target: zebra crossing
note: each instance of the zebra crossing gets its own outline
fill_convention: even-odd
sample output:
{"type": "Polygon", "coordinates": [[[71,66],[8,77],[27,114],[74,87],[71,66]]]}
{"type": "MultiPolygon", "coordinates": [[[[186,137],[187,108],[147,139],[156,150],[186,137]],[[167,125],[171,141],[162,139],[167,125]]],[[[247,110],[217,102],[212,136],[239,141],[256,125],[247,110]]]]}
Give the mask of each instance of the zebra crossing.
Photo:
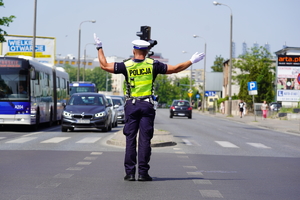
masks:
{"type": "MultiPolygon", "coordinates": [[[[241,147],[231,142],[227,141],[213,141],[221,147],[226,148],[234,148],[238,149],[241,147]]],[[[245,144],[255,148],[262,149],[272,149],[272,148],[264,144],[260,143],[246,142],[245,144]]],[[[190,141],[186,139],[182,139],[185,145],[191,145],[196,144],[196,146],[202,146],[200,145],[199,144],[194,142],[195,141],[190,141]]]]}
{"type": "MultiPolygon", "coordinates": [[[[81,138],[67,137],[54,137],[42,140],[38,138],[40,137],[26,136],[27,137],[22,136],[17,138],[12,139],[8,139],[5,137],[0,137],[0,143],[3,144],[22,144],[30,142],[36,140],[41,140],[36,143],[45,144],[60,144],[67,141],[76,144],[91,144],[99,142],[101,139],[101,137],[93,137],[89,136],[81,138]]],[[[214,141],[214,143],[223,148],[233,148],[238,149],[241,147],[229,141],[214,141]]],[[[246,142],[245,144],[252,147],[259,149],[272,149],[272,148],[262,143],[246,142]]],[[[186,139],[182,139],[183,143],[186,145],[192,145],[201,146],[201,145],[194,141],[190,141],[186,139]]]]}
{"type": "MultiPolygon", "coordinates": [[[[33,141],[38,139],[38,137],[21,137],[5,141],[6,137],[0,137],[0,141],[2,143],[1,141],[4,141],[3,144],[23,144],[28,142],[33,141]]],[[[38,142],[41,144],[56,144],[64,142],[72,139],[72,137],[53,137],[48,139],[40,141],[38,142]]],[[[102,137],[84,137],[84,138],[74,141],[75,144],[90,144],[98,142],[101,138],[102,137]]]]}

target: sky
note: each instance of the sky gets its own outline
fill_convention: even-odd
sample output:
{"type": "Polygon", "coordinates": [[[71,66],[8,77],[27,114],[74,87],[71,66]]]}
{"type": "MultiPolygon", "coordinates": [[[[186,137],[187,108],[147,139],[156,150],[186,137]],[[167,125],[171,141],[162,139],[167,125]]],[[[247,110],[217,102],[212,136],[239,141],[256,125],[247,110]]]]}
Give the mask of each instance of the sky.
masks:
{"type": "MultiPolygon", "coordinates": [[[[71,54],[78,57],[79,27],[81,28],[81,57],[86,46],[86,54],[90,57],[97,57],[96,47],[89,43],[94,43],[93,35],[95,32],[102,42],[105,56],[116,56],[128,59],[132,52],[132,41],[140,38],[136,34],[142,26],[151,26],[151,38],[159,43],[151,50],[161,54],[164,58],[169,59],[168,64],[174,65],[189,60],[195,52],[204,52],[204,47],[206,42],[206,71],[210,71],[217,55],[226,59],[230,57],[229,53],[230,47],[230,15],[232,9],[233,23],[233,40],[236,46],[235,51],[236,57],[242,53],[242,43],[246,42],[250,49],[256,41],[262,47],[266,42],[270,44],[270,49],[272,54],[282,48],[284,44],[291,47],[300,47],[300,11],[300,0],[222,0],[217,2],[227,5],[214,6],[213,0],[153,0],[149,1],[137,0],[87,0],[83,1],[65,0],[37,0],[37,11],[36,36],[56,37],[56,54],[64,56],[71,54]],[[96,20],[96,23],[84,22],[89,20],[96,20]],[[193,35],[198,35],[203,38],[194,38],[193,35]]],[[[29,36],[33,35],[34,13],[34,0],[3,0],[4,7],[0,7],[0,18],[12,15],[17,16],[9,27],[0,27],[11,35],[24,35],[29,36]]],[[[204,68],[204,60],[193,65],[194,70],[204,68]]]]}

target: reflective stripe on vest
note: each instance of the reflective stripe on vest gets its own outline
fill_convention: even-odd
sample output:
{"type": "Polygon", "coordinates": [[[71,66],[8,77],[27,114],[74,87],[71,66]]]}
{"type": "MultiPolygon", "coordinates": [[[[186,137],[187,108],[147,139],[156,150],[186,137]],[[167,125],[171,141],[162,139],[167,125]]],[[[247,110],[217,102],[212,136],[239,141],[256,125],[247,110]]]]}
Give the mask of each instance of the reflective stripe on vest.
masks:
{"type": "Polygon", "coordinates": [[[127,88],[130,92],[130,97],[136,97],[147,96],[152,95],[153,81],[153,59],[147,58],[145,60],[139,63],[134,62],[133,60],[129,60],[124,63],[125,64],[128,76],[127,83],[127,88]]]}

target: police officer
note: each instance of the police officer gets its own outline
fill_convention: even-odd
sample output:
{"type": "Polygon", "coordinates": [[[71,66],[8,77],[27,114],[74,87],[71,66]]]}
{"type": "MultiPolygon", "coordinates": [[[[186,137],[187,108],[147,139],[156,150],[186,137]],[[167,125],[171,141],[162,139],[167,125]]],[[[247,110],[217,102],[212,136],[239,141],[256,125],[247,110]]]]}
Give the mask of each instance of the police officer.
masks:
{"type": "Polygon", "coordinates": [[[158,74],[167,74],[176,73],[185,70],[194,63],[198,62],[204,58],[205,54],[196,52],[188,61],[175,65],[164,64],[164,63],[146,57],[149,50],[150,43],[143,40],[135,40],[132,42],[133,46],[133,52],[134,58],[119,62],[107,63],[102,47],[102,43],[96,35],[94,34],[95,41],[98,52],[98,58],[102,69],[108,72],[118,74],[122,74],[125,76],[126,88],[125,120],[126,120],[123,132],[126,137],[126,146],[124,163],[126,176],[123,179],[127,181],[135,181],[137,158],[138,156],[138,181],[152,181],[152,178],[148,172],[150,168],[149,164],[151,153],[151,141],[154,131],[155,110],[153,104],[153,86],[155,79],[158,74]],[[137,144],[136,140],[139,131],[138,154],[136,148],[137,144]]]}

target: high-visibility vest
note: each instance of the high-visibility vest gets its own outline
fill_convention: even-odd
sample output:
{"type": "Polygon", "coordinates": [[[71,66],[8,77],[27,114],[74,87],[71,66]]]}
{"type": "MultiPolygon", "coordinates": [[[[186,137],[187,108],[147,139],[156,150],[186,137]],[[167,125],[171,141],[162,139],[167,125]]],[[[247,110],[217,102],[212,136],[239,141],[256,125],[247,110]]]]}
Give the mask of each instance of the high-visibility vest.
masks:
{"type": "Polygon", "coordinates": [[[142,97],[149,96],[153,94],[153,66],[154,60],[149,58],[147,58],[143,61],[138,63],[133,61],[131,59],[124,62],[127,72],[128,76],[126,81],[125,79],[126,84],[124,89],[126,88],[125,94],[129,97],[142,97]]]}

